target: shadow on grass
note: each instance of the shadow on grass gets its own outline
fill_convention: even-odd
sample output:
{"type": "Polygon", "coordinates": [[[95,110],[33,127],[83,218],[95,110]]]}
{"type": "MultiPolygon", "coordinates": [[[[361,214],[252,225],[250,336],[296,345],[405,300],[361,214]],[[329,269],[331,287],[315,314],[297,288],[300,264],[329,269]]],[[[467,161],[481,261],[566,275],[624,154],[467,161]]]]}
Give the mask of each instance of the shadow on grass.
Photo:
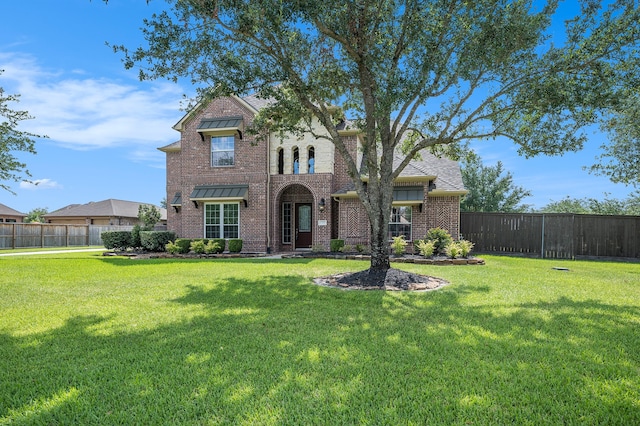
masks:
{"type": "Polygon", "coordinates": [[[426,295],[373,292],[350,292],[311,286],[305,278],[294,276],[268,276],[253,280],[223,279],[215,287],[189,286],[185,295],[171,301],[178,310],[195,306],[202,309],[201,316],[141,331],[114,330],[103,326],[110,318],[92,315],[71,317],[61,328],[33,335],[0,334],[0,422],[23,424],[157,424],[161,423],[302,424],[441,424],[532,423],[639,424],[639,308],[613,306],[594,301],[578,302],[564,297],[555,301],[515,306],[465,306],[459,301],[465,292],[489,291],[486,287],[461,286],[426,295]]]}

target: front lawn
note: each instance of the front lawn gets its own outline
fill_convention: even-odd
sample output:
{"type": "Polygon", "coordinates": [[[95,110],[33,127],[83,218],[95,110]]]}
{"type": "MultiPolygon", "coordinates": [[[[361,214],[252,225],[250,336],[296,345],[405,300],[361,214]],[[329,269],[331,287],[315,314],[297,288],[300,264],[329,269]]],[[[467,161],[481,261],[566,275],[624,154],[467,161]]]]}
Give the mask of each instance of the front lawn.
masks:
{"type": "Polygon", "coordinates": [[[640,264],[522,259],[486,256],[486,266],[445,267],[398,264],[403,269],[448,279],[451,284],[437,291],[421,293],[343,290],[314,286],[311,278],[367,268],[367,262],[312,259],[271,260],[265,259],[172,259],[138,260],[105,257],[95,253],[66,253],[0,258],[0,424],[393,424],[614,424],[623,425],[640,424],[640,264]],[[569,271],[553,270],[554,266],[568,267],[569,271]]]}

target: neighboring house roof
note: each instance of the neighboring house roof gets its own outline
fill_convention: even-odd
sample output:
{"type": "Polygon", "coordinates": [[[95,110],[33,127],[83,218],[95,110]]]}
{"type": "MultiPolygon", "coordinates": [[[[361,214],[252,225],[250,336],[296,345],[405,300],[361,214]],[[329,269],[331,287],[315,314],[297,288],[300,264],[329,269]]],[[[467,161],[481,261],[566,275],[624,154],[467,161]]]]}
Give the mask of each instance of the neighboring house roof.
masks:
{"type": "Polygon", "coordinates": [[[15,216],[26,216],[26,214],[22,213],[7,206],[1,203],[0,204],[0,215],[15,216]]]}
{"type": "MultiPolygon", "coordinates": [[[[95,202],[90,202],[86,204],[72,204],[45,215],[46,218],[59,217],[132,217],[134,218],[138,216],[138,210],[140,205],[150,203],[144,203],[111,199],[95,202]]],[[[159,208],[161,215],[161,220],[166,220],[167,216],[166,208],[159,208]]]]}

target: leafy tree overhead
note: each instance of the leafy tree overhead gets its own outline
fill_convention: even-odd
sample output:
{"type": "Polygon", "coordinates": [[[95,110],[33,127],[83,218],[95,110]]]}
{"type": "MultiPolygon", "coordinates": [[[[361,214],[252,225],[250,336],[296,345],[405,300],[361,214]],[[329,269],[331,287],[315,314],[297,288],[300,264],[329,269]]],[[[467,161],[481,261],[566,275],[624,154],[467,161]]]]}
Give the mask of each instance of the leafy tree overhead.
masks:
{"type": "MultiPolygon", "coordinates": [[[[17,152],[24,152],[35,154],[35,143],[34,138],[42,137],[26,131],[19,130],[18,127],[21,121],[33,118],[25,111],[20,111],[10,108],[10,103],[19,101],[19,95],[6,94],[3,88],[0,86],[0,188],[13,193],[9,186],[3,182],[10,181],[18,182],[31,175],[26,168],[26,164],[18,160],[14,153],[17,152]]],[[[4,72],[0,69],[0,75],[4,72]]]]}
{"type": "Polygon", "coordinates": [[[614,182],[630,184],[640,188],[640,88],[636,85],[635,93],[621,103],[620,112],[605,123],[605,127],[611,130],[611,142],[602,146],[603,154],[599,157],[600,161],[590,168],[591,172],[607,176],[614,182]]]}
{"type": "Polygon", "coordinates": [[[553,27],[558,1],[433,0],[429,1],[312,0],[308,1],[259,0],[244,2],[221,0],[169,0],[170,9],[145,21],[143,31],[148,45],[132,50],[116,45],[113,50],[123,52],[126,68],[138,67],[141,79],[167,78],[176,81],[184,76],[200,87],[201,96],[255,93],[274,102],[253,122],[258,136],[269,131],[297,132],[309,131],[312,118],[324,126],[324,132],[315,136],[335,146],[337,154],[343,156],[357,192],[367,212],[371,231],[371,281],[377,281],[389,267],[387,232],[392,200],[393,180],[421,150],[430,149],[440,154],[452,154],[465,141],[503,137],[513,140],[522,155],[557,154],[581,149],[586,137],[584,129],[615,114],[640,76],[640,12],[636,1],[622,0],[614,2],[578,1],[575,16],[565,21],[564,28],[553,27]],[[345,114],[354,120],[363,137],[364,170],[351,157],[335,125],[345,114]],[[405,157],[394,169],[393,157],[400,149],[405,157]],[[362,182],[366,170],[367,186],[362,182]]]}
{"type": "Polygon", "coordinates": [[[27,223],[45,223],[44,215],[48,214],[48,210],[45,206],[44,208],[35,208],[33,209],[29,212],[24,220],[27,223]]]}
{"type": "Polygon", "coordinates": [[[495,166],[485,166],[478,155],[470,152],[462,163],[462,176],[465,187],[469,192],[461,202],[461,210],[471,212],[523,212],[529,210],[529,205],[520,204],[523,198],[531,196],[531,192],[514,184],[512,173],[504,171],[502,162],[498,161],[495,166]]]}

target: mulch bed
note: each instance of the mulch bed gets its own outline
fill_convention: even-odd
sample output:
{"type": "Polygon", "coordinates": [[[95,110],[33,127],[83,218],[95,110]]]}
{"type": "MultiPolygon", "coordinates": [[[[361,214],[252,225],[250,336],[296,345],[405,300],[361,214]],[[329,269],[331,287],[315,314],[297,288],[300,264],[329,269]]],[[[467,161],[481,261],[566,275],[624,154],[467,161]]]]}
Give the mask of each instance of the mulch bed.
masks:
{"type": "Polygon", "coordinates": [[[431,291],[441,288],[450,283],[443,279],[390,268],[386,272],[385,277],[377,277],[381,283],[383,278],[384,285],[371,285],[371,276],[369,270],[352,273],[344,273],[313,279],[317,285],[353,290],[375,290],[398,291],[431,291]]]}

